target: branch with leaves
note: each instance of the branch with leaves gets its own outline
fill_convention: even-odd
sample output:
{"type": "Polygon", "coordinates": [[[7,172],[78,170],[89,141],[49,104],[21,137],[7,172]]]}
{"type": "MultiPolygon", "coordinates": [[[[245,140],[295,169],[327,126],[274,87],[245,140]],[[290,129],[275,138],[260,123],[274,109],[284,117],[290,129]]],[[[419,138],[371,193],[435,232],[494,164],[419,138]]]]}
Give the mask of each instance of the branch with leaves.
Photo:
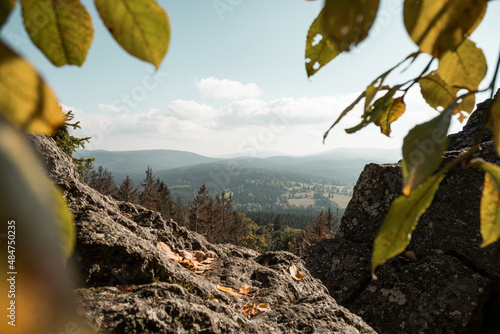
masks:
{"type": "MultiPolygon", "coordinates": [[[[18,234],[23,241],[16,244],[16,255],[20,259],[18,271],[23,272],[22,289],[30,292],[30,298],[15,300],[19,310],[30,310],[44,321],[20,322],[16,328],[20,333],[45,332],[62,332],[70,319],[74,319],[70,312],[70,276],[66,274],[64,260],[69,257],[75,244],[76,233],[73,219],[61,191],[57,189],[43,172],[38,159],[23,134],[28,133],[51,135],[57,134],[62,141],[62,145],[68,154],[84,143],[87,138],[74,139],[64,130],[66,121],[70,121],[62,111],[55,94],[32,65],[0,40],[0,126],[2,139],[0,143],[0,186],[0,216],[4,222],[14,219],[18,221],[18,234]],[[43,269],[39,264],[42,259],[44,263],[43,269]],[[37,303],[43,299],[43,305],[37,303]]],[[[93,39],[94,31],[91,17],[79,0],[0,0],[0,27],[2,27],[15,7],[20,4],[25,28],[31,40],[54,66],[74,65],[81,66],[85,60],[93,39]]],[[[170,24],[166,11],[153,0],[94,0],[101,19],[119,45],[131,55],[159,67],[168,49],[170,37],[170,24]]],[[[0,326],[0,332],[10,331],[6,322],[0,326]]],[[[7,259],[6,247],[0,253],[7,259]]],[[[7,301],[6,295],[0,298],[0,303],[7,301]]],[[[78,122],[67,125],[79,126],[78,122]]]]}
{"type": "MultiPolygon", "coordinates": [[[[452,116],[457,116],[459,121],[463,121],[475,108],[475,93],[489,91],[493,98],[500,61],[500,55],[492,80],[486,89],[478,89],[487,72],[487,63],[483,52],[469,37],[481,22],[487,10],[488,0],[405,0],[403,8],[404,24],[410,38],[420,49],[375,79],[360,95],[357,99],[344,110],[323,136],[325,141],[332,129],[357,105],[364,99],[363,115],[360,124],[344,130],[348,133],[353,133],[372,123],[378,126],[384,135],[390,136],[392,123],[404,114],[406,107],[404,99],[411,88],[418,84],[424,100],[441,114],[429,121],[415,126],[404,139],[402,172],[403,176],[402,195],[395,199],[374,243],[372,259],[372,276],[377,267],[404,251],[421,216],[431,204],[440,183],[448,171],[459,163],[480,168],[486,172],[481,205],[481,233],[484,247],[500,239],[500,209],[499,205],[500,167],[477,159],[467,162],[479,147],[485,127],[493,129],[496,151],[500,156],[500,102],[498,98],[490,105],[475,144],[467,151],[440,169],[443,154],[447,147],[447,136],[452,116]],[[391,86],[385,84],[387,77],[396,69],[409,62],[412,67],[416,59],[423,54],[432,55],[431,59],[416,78],[391,86]]],[[[324,7],[312,24],[308,32],[305,53],[307,75],[311,76],[340,54],[348,51],[366,38],[376,18],[380,0],[326,0],[324,7]]]]}

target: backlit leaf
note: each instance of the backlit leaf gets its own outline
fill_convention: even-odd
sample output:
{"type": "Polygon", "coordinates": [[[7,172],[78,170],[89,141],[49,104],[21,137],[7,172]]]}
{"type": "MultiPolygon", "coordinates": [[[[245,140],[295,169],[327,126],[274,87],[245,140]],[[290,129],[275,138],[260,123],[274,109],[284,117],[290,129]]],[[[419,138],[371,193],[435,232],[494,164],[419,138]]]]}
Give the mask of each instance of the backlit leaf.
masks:
{"type": "Polygon", "coordinates": [[[152,64],[158,69],[168,49],[170,37],[170,24],[168,16],[165,10],[154,0],[145,0],[141,1],[131,0],[94,0],[101,18],[108,29],[114,38],[129,54],[152,64]]]}
{"type": "MultiPolygon", "coordinates": [[[[445,109],[456,100],[460,88],[452,87],[445,83],[437,71],[433,71],[419,80],[422,95],[428,104],[436,110],[441,111],[445,109]]],[[[466,116],[461,112],[463,111],[471,113],[475,105],[475,96],[472,94],[467,96],[454,107],[453,114],[459,114],[459,120],[462,121],[466,116]]]]}
{"type": "Polygon", "coordinates": [[[496,149],[497,155],[499,155],[500,157],[500,98],[497,98],[497,99],[493,101],[491,106],[490,109],[490,120],[491,118],[490,126],[492,130],[494,137],[494,142],[496,149]]]}
{"type": "Polygon", "coordinates": [[[423,185],[415,189],[409,197],[402,195],[396,198],[391,205],[389,211],[377,236],[374,242],[374,248],[372,256],[372,277],[377,278],[374,274],[376,268],[390,259],[404,251],[411,239],[411,234],[416,227],[419,218],[431,204],[435,194],[443,177],[442,173],[428,178],[423,185]]]}
{"type": "Polygon", "coordinates": [[[356,45],[366,38],[376,16],[379,4],[379,0],[326,0],[324,8],[323,28],[326,33],[333,38],[341,51],[348,51],[352,45],[356,45]]]}
{"type": "Polygon", "coordinates": [[[310,27],[307,36],[305,54],[306,63],[305,64],[308,77],[312,76],[314,74],[321,68],[341,53],[334,40],[326,34],[323,28],[323,18],[324,8],[319,14],[310,27]]]}
{"type": "Polygon", "coordinates": [[[444,54],[439,61],[439,75],[446,84],[453,87],[465,88],[471,91],[477,90],[480,83],[486,75],[487,69],[486,59],[481,49],[475,46],[475,43],[468,39],[465,39],[457,48],[449,51],[444,54]]]}
{"type": "Polygon", "coordinates": [[[374,122],[378,126],[381,128],[381,132],[387,136],[390,136],[391,130],[390,126],[392,122],[396,121],[405,111],[406,106],[404,102],[402,97],[390,100],[393,101],[388,106],[374,122]]]}
{"type": "Polygon", "coordinates": [[[405,138],[403,144],[403,163],[402,167],[403,179],[403,189],[402,191],[405,196],[410,196],[410,193],[429,177],[436,169],[440,165],[444,151],[447,145],[447,136],[448,130],[451,120],[451,112],[452,108],[448,108],[432,120],[416,126],[411,130],[405,138]]]}
{"type": "Polygon", "coordinates": [[[15,7],[16,3],[16,1],[14,0],[0,0],[0,27],[4,24],[13,8],[15,7]]]}
{"type": "Polygon", "coordinates": [[[17,55],[4,44],[0,42],[0,112],[13,123],[26,130],[35,133],[52,134],[58,129],[64,126],[65,117],[52,90],[48,87],[40,76],[36,71],[28,62],[17,55]]]}
{"type": "Polygon", "coordinates": [[[79,0],[62,0],[58,1],[46,0],[21,0],[24,24],[29,35],[34,43],[55,66],[62,66],[67,64],[79,66],[83,64],[93,39],[94,32],[90,16],[79,0]]]}
{"type": "Polygon", "coordinates": [[[500,167],[494,164],[486,162],[481,159],[474,159],[471,164],[480,168],[485,171],[485,176],[480,208],[480,215],[481,223],[480,230],[483,241],[481,247],[485,247],[497,241],[500,237],[500,209],[499,200],[500,178],[500,167]]]}
{"type": "Polygon", "coordinates": [[[362,121],[354,127],[344,130],[348,133],[353,133],[363,128],[369,124],[376,121],[380,116],[390,108],[393,102],[393,96],[402,85],[397,85],[392,88],[382,97],[376,100],[373,104],[369,109],[365,111],[362,117],[362,121]]]}
{"type": "Polygon", "coordinates": [[[419,47],[421,51],[428,53],[438,58],[447,51],[455,48],[464,40],[465,36],[470,35],[482,19],[486,10],[488,0],[405,0],[403,13],[405,27],[411,38],[419,47]]]}

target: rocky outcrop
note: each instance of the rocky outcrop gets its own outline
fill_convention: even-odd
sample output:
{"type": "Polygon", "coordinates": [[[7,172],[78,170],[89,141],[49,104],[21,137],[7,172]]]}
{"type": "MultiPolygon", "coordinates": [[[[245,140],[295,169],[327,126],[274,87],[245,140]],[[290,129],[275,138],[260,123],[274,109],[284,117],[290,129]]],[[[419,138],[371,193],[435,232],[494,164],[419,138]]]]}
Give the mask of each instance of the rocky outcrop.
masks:
{"type": "MultiPolygon", "coordinates": [[[[461,165],[453,168],[443,180],[431,206],[421,217],[406,253],[389,261],[377,270],[378,281],[370,278],[370,265],[373,242],[388,211],[391,201],[401,193],[401,164],[368,164],[356,184],[353,197],[345,212],[337,238],[319,241],[313,248],[310,256],[305,258],[306,266],[313,275],[321,279],[336,300],[351,311],[359,315],[379,333],[500,333],[500,242],[481,249],[479,208],[484,176],[482,172],[474,168],[463,169],[461,165]]],[[[477,125],[486,104],[481,103],[462,132],[450,138],[449,147],[457,150],[445,152],[444,161],[448,162],[456,157],[475,140],[471,137],[478,133],[477,125]]],[[[492,163],[500,163],[492,142],[484,142],[476,153],[492,163]]],[[[491,133],[486,133],[483,139],[491,139],[491,133]]]]}
{"type": "Polygon", "coordinates": [[[118,201],[100,194],[79,181],[71,160],[58,149],[52,139],[34,136],[33,140],[48,168],[48,174],[62,189],[76,220],[77,235],[76,246],[71,261],[82,280],[76,292],[79,313],[96,333],[376,333],[362,319],[336,303],[322,283],[310,275],[301,259],[287,252],[273,252],[260,255],[252,250],[230,245],[215,245],[208,243],[204,237],[188,230],[172,221],[164,221],[158,213],[150,211],[141,206],[118,201]],[[167,254],[188,257],[190,253],[196,258],[210,257],[211,261],[195,273],[189,263],[174,262],[167,254]],[[289,269],[293,263],[304,277],[292,276],[289,269]]]}

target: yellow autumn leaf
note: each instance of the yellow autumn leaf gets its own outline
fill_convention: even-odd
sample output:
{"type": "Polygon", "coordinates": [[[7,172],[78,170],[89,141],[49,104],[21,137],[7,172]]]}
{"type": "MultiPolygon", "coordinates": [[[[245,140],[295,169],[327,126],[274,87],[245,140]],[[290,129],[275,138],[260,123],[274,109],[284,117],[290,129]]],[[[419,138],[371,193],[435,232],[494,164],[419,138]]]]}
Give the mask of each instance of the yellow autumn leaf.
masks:
{"type": "Polygon", "coordinates": [[[497,98],[497,99],[493,101],[491,106],[490,109],[490,126],[492,130],[494,138],[494,142],[497,154],[498,155],[500,156],[500,98],[497,98]]]}
{"type": "Polygon", "coordinates": [[[470,35],[482,19],[485,13],[487,5],[487,0],[405,0],[403,12],[405,27],[412,40],[417,44],[422,52],[426,52],[437,58],[441,57],[446,51],[456,48],[464,39],[468,35],[470,35]]]}
{"type": "Polygon", "coordinates": [[[371,27],[375,19],[379,5],[379,0],[326,0],[324,8],[323,28],[326,33],[333,38],[341,51],[348,51],[352,45],[357,45],[366,38],[371,27]]]}
{"type": "Polygon", "coordinates": [[[477,158],[471,161],[471,165],[481,168],[485,173],[483,189],[480,207],[480,221],[481,219],[480,231],[483,241],[481,247],[485,247],[497,241],[500,237],[500,208],[499,204],[500,182],[500,167],[494,164],[485,161],[479,158],[477,158]]]}
{"type": "Polygon", "coordinates": [[[378,126],[381,128],[382,133],[389,137],[391,132],[391,127],[390,129],[391,124],[397,120],[405,111],[406,106],[404,102],[402,97],[394,99],[391,99],[391,103],[387,107],[374,122],[378,126]]]}
{"type": "Polygon", "coordinates": [[[305,65],[308,77],[311,76],[341,53],[340,49],[337,47],[336,42],[323,30],[323,20],[324,8],[311,25],[308,31],[307,35],[305,53],[305,65]]]}
{"type": "Polygon", "coordinates": [[[29,35],[34,44],[38,47],[53,64],[57,66],[70,65],[82,65],[86,58],[89,49],[92,43],[94,32],[90,15],[82,4],[77,0],[51,1],[53,0],[21,0],[24,24],[29,35]]]}
{"type": "MultiPolygon", "coordinates": [[[[457,94],[461,89],[457,87],[452,87],[444,82],[437,71],[433,71],[418,81],[420,85],[422,95],[427,103],[436,110],[443,111],[456,100],[457,94]]],[[[467,96],[454,107],[453,112],[454,115],[459,115],[459,120],[462,121],[466,117],[462,112],[470,113],[473,111],[475,104],[475,96],[472,94],[467,96]]]]}
{"type": "Polygon", "coordinates": [[[37,72],[27,61],[20,57],[4,44],[0,41],[0,112],[8,119],[17,126],[29,132],[50,135],[54,133],[60,128],[64,127],[65,116],[60,107],[57,100],[52,91],[45,83],[41,77],[37,72]]]}
{"type": "Polygon", "coordinates": [[[95,0],[95,4],[102,20],[114,38],[120,45],[123,49],[133,56],[152,64],[158,69],[167,51],[170,40],[170,24],[168,16],[165,10],[154,0],[144,0],[140,1],[132,0],[95,0]]]}

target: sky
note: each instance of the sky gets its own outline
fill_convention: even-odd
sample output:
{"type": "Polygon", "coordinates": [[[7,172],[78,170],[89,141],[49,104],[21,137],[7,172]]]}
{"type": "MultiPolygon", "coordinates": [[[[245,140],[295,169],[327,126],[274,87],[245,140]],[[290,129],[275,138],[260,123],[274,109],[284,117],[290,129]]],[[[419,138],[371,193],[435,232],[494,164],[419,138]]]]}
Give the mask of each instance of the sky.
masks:
{"type": "MultiPolygon", "coordinates": [[[[118,151],[152,149],[168,149],[188,151],[208,156],[222,156],[234,154],[263,156],[268,154],[307,155],[342,147],[400,148],[404,137],[412,127],[438,115],[423,100],[417,86],[406,95],[407,112],[393,124],[390,138],[380,133],[380,129],[372,124],[354,134],[346,134],[344,129],[360,123],[361,109],[356,108],[332,131],[323,145],[323,134],[338,116],[374,79],[417,49],[408,36],[402,21],[402,0],[382,0],[378,16],[367,39],[347,53],[339,56],[309,79],[305,70],[304,54],[307,31],[323,5],[323,1],[285,0],[158,0],[168,13],[171,25],[171,40],[166,58],[158,69],[129,55],[114,41],[102,23],[92,0],[82,0],[92,18],[95,31],[94,40],[83,67],[67,66],[60,68],[54,67],[30,41],[23,27],[19,5],[0,32],[2,40],[34,64],[55,92],[65,110],[73,110],[82,128],[75,135],[93,137],[86,148],[118,151]]],[[[492,77],[500,48],[499,30],[500,1],[490,1],[486,17],[471,38],[485,53],[489,67],[487,76],[480,87],[486,87],[492,77]]],[[[424,56],[403,73],[399,71],[389,77],[389,82],[394,84],[416,76],[430,60],[424,56]]],[[[450,132],[457,132],[462,125],[455,119],[450,132]]],[[[476,99],[482,101],[489,96],[483,94],[476,99]]]]}

